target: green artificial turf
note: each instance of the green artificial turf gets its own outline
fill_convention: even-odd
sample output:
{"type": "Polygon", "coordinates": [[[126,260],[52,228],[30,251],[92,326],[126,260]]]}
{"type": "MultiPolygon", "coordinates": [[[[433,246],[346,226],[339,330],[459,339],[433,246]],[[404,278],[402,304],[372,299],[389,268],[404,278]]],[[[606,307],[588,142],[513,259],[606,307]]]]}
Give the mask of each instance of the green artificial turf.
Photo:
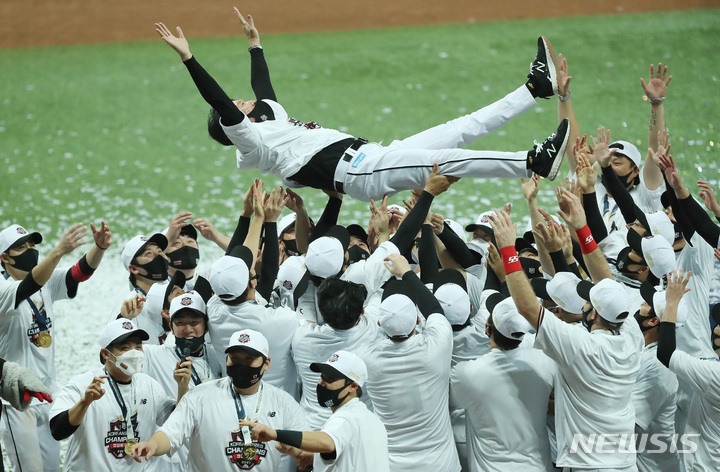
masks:
{"type": "MultiPolygon", "coordinates": [[[[698,176],[698,165],[706,177],[717,182],[718,133],[715,124],[720,97],[717,92],[720,33],[720,9],[677,12],[514,21],[294,35],[261,36],[278,97],[291,116],[388,143],[486,105],[523,84],[540,35],[546,35],[569,60],[574,108],[584,131],[593,132],[600,124],[611,128],[613,138],[633,141],[642,150],[646,148],[649,105],[644,100],[639,78],[649,76],[649,63],[666,62],[673,77],[665,106],[672,147],[689,184],[698,176]]],[[[236,171],[233,149],[220,147],[208,138],[205,126],[207,108],[176,54],[159,39],[149,42],[0,51],[0,161],[2,168],[0,227],[15,221],[54,237],[75,221],[108,221],[120,238],[163,228],[174,212],[186,209],[215,221],[222,231],[232,232],[245,188],[260,173],[236,171]]],[[[196,57],[233,98],[254,98],[249,84],[249,61],[245,37],[193,40],[192,31],[185,30],[196,57]]],[[[512,200],[518,214],[525,214],[518,182],[464,178],[436,202],[436,209],[466,224],[483,211],[512,200]]],[[[557,122],[557,100],[546,101],[471,147],[511,151],[528,149],[553,131],[557,122]]],[[[366,204],[347,200],[341,222],[366,221],[366,204]]],[[[316,217],[326,200],[321,192],[306,188],[300,192],[316,217]]],[[[544,183],[540,199],[544,206],[552,207],[552,185],[544,183]]],[[[264,176],[267,188],[280,184],[276,177],[264,176]]]]}

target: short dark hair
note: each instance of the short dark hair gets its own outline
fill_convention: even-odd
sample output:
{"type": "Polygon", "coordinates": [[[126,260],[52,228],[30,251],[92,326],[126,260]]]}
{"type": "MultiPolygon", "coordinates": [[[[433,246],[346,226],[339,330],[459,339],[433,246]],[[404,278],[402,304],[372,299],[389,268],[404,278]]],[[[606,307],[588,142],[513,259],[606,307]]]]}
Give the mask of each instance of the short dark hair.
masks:
{"type": "Polygon", "coordinates": [[[351,328],[356,324],[363,311],[364,302],[367,296],[367,289],[362,285],[347,281],[342,280],[335,276],[325,279],[317,289],[317,296],[318,306],[324,322],[334,329],[342,330],[351,328]]]}
{"type": "Polygon", "coordinates": [[[237,306],[246,301],[247,301],[247,297],[249,289],[250,288],[246,288],[244,292],[241,295],[234,299],[230,300],[221,300],[223,303],[229,306],[237,306]]]}
{"type": "Polygon", "coordinates": [[[490,334],[495,343],[500,349],[505,350],[511,350],[515,349],[520,346],[522,341],[509,338],[501,334],[495,327],[492,318],[492,313],[488,317],[486,324],[490,329],[490,334]]]}
{"type": "Polygon", "coordinates": [[[233,144],[231,140],[227,136],[224,131],[220,122],[220,115],[215,109],[211,109],[208,116],[208,131],[211,138],[217,142],[225,146],[232,146],[233,144]]]}

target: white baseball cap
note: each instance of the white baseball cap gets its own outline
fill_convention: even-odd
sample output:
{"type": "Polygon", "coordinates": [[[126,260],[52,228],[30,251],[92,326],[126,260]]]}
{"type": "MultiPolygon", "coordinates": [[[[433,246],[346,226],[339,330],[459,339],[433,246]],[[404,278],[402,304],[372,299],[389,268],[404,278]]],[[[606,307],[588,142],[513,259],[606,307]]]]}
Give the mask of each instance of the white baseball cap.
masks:
{"type": "Polygon", "coordinates": [[[609,145],[609,150],[616,149],[615,155],[616,154],[625,156],[631,160],[635,166],[640,167],[642,163],[642,157],[636,146],[629,142],[620,140],[614,142],[609,145]]]}
{"type": "Polygon", "coordinates": [[[379,323],[384,332],[391,338],[398,337],[405,337],[410,335],[417,324],[417,309],[415,304],[406,294],[400,293],[394,293],[384,298],[379,307],[379,323]]]}
{"type": "Polygon", "coordinates": [[[643,237],[641,242],[642,250],[644,258],[652,274],[659,279],[673,270],[675,263],[675,254],[671,244],[662,236],[643,237]]]}
{"type": "Polygon", "coordinates": [[[435,297],[441,305],[445,316],[452,326],[460,326],[465,324],[470,316],[471,308],[471,304],[467,289],[467,285],[462,273],[454,269],[446,269],[441,271],[432,279],[433,287],[433,292],[435,297]]]}
{"type": "Polygon", "coordinates": [[[314,372],[322,373],[330,378],[335,379],[344,377],[356,383],[362,388],[367,379],[367,368],[365,363],[360,357],[353,353],[345,350],[341,350],[334,353],[326,362],[318,363],[312,363],[309,368],[314,372]]]}
{"type": "MultiPolygon", "coordinates": [[[[653,308],[655,313],[658,318],[662,319],[667,303],[666,296],[667,292],[665,290],[661,292],[656,292],[653,296],[653,308]]],[[[689,311],[689,307],[683,296],[678,305],[676,323],[676,327],[680,327],[684,325],[688,317],[689,311]]]]}
{"type": "Polygon", "coordinates": [[[100,335],[99,340],[100,346],[104,349],[111,345],[122,341],[132,335],[138,335],[142,341],[149,340],[149,336],[147,332],[137,327],[135,320],[131,320],[124,318],[118,318],[107,324],[100,335]]]}
{"type": "Polygon", "coordinates": [[[658,212],[646,213],[645,215],[650,233],[654,236],[658,235],[667,240],[670,245],[674,244],[675,232],[674,225],[667,215],[661,211],[656,211],[658,212]]]}
{"type": "Polygon", "coordinates": [[[33,241],[33,243],[38,244],[42,242],[42,235],[37,232],[30,233],[23,227],[17,224],[13,224],[0,232],[0,253],[4,253],[13,247],[21,245],[29,239],[33,241]]]}
{"type": "Polygon", "coordinates": [[[281,235],[292,226],[296,223],[296,213],[291,213],[281,218],[277,223],[277,233],[279,236],[281,235]]]}
{"type": "Polygon", "coordinates": [[[176,297],[171,301],[169,309],[169,314],[171,321],[175,314],[182,310],[189,310],[203,317],[207,317],[207,310],[205,302],[201,295],[194,291],[190,291],[176,297]]]}
{"type": "MultiPolygon", "coordinates": [[[[630,309],[629,298],[622,285],[611,279],[604,279],[592,286],[589,291],[589,300],[599,316],[608,321],[614,323],[620,323],[625,321],[630,309]],[[624,313],[626,315],[621,317],[624,313]]],[[[579,288],[583,284],[578,284],[579,288]]]]}
{"type": "Polygon", "coordinates": [[[267,358],[269,357],[269,345],[267,340],[263,334],[257,331],[249,329],[243,329],[232,334],[227,347],[225,353],[238,348],[246,350],[253,354],[267,358]]]}
{"type": "Polygon", "coordinates": [[[496,304],[492,311],[492,317],[493,323],[498,332],[509,339],[521,340],[525,334],[533,330],[532,326],[518,311],[511,297],[507,298],[496,304]]]}
{"type": "Polygon", "coordinates": [[[281,293],[296,293],[299,297],[304,293],[307,288],[308,280],[308,272],[305,263],[305,256],[290,256],[281,265],[278,271],[277,279],[278,283],[278,288],[281,293]]]}
{"type": "Polygon", "coordinates": [[[396,204],[392,204],[387,206],[387,209],[388,213],[394,212],[403,215],[407,212],[406,208],[402,206],[396,204]]]}
{"type": "Polygon", "coordinates": [[[559,307],[568,312],[574,314],[581,314],[585,303],[584,299],[577,294],[577,285],[580,283],[581,279],[571,272],[558,272],[547,284],[546,288],[548,294],[551,298],[559,307]]]}
{"type": "Polygon", "coordinates": [[[153,284],[147,292],[145,304],[144,303],[145,310],[148,316],[154,323],[161,324],[162,322],[162,311],[165,304],[168,289],[170,288],[170,281],[164,281],[153,284]]]}
{"type": "Polygon", "coordinates": [[[239,297],[247,290],[249,281],[249,266],[252,264],[253,256],[250,250],[246,247],[241,245],[234,248],[230,255],[223,256],[214,262],[211,268],[209,281],[214,293],[222,300],[227,301],[235,300],[239,297]]]}
{"type": "Polygon", "coordinates": [[[129,267],[134,257],[148,244],[154,243],[163,251],[165,251],[168,245],[168,241],[164,234],[160,233],[155,233],[149,238],[143,235],[136,236],[127,242],[122,252],[121,258],[122,258],[123,265],[129,272],[129,267]]]}
{"type": "Polygon", "coordinates": [[[345,254],[349,241],[349,234],[346,229],[347,241],[345,244],[338,238],[333,233],[319,238],[310,243],[305,259],[305,265],[310,274],[317,277],[325,278],[337,275],[343,267],[345,260],[345,254]]]}
{"type": "Polygon", "coordinates": [[[488,235],[492,235],[493,231],[491,227],[490,216],[495,214],[495,211],[491,210],[480,214],[477,218],[474,224],[469,225],[465,227],[465,231],[472,232],[476,229],[480,229],[484,231],[488,235]]]}

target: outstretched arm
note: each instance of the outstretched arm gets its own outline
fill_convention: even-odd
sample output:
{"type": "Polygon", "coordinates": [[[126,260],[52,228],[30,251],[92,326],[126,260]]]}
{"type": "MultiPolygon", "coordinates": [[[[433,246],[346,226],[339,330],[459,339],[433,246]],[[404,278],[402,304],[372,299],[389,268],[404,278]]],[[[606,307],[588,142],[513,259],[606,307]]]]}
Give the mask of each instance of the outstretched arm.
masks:
{"type": "Polygon", "coordinates": [[[209,75],[195,59],[190,51],[188,43],[184,36],[180,27],[176,28],[178,36],[174,36],[166,26],[162,23],[155,23],[156,30],[164,41],[179,54],[183,62],[187,68],[196,86],[205,100],[212,108],[218,112],[221,118],[222,122],[225,126],[233,126],[243,121],[246,116],[242,113],[214,79],[209,75]]]}
{"type": "MultiPolygon", "coordinates": [[[[567,60],[562,54],[558,54],[558,58],[560,65],[558,77],[558,94],[559,98],[558,105],[558,117],[560,123],[564,118],[568,118],[570,122],[570,134],[568,140],[573,143],[581,136],[580,131],[580,127],[578,123],[572,106],[571,97],[569,86],[572,77],[568,73],[567,60]]],[[[576,169],[576,163],[574,151],[566,152],[571,173],[574,173],[576,169]]]]}
{"type": "Polygon", "coordinates": [[[254,19],[250,14],[245,18],[235,6],[233,9],[237,17],[240,21],[244,32],[248,39],[249,46],[248,50],[251,56],[251,84],[257,100],[268,99],[277,101],[270,79],[269,70],[264,57],[263,49],[261,45],[258,31],[254,24],[254,19]]]}
{"type": "MultiPolygon", "coordinates": [[[[647,83],[641,77],[641,82],[646,96],[651,103],[651,107],[648,134],[648,148],[658,153],[658,133],[665,131],[665,126],[664,109],[663,105],[668,86],[672,79],[672,76],[667,76],[668,66],[663,67],[663,63],[658,63],[656,72],[653,64],[650,65],[650,78],[647,83]]],[[[660,187],[663,183],[662,173],[655,160],[654,161],[649,154],[646,157],[643,172],[645,186],[650,190],[654,190],[660,187]]]]}

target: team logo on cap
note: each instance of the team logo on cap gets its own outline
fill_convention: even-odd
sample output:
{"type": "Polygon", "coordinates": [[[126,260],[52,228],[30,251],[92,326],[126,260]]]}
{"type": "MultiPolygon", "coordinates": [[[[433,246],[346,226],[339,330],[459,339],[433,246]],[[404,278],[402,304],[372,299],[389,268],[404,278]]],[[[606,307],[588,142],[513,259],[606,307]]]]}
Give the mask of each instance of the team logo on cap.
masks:
{"type": "Polygon", "coordinates": [[[122,328],[126,330],[132,330],[133,328],[133,326],[131,322],[127,321],[122,323],[122,328]]]}
{"type": "Polygon", "coordinates": [[[481,218],[481,223],[488,223],[490,222],[490,218],[489,215],[483,215],[481,218]]]}
{"type": "Polygon", "coordinates": [[[289,280],[284,280],[282,286],[287,290],[292,290],[293,286],[293,283],[289,280]]]}
{"type": "Polygon", "coordinates": [[[328,362],[335,362],[337,361],[339,357],[338,354],[334,354],[329,358],[328,362]]]}
{"type": "Polygon", "coordinates": [[[144,242],[148,241],[148,238],[146,236],[142,236],[141,235],[140,240],[144,242]]]}
{"type": "Polygon", "coordinates": [[[22,235],[27,234],[27,231],[22,227],[18,227],[17,229],[17,233],[22,235]]]}
{"type": "Polygon", "coordinates": [[[241,334],[238,338],[238,342],[244,344],[249,342],[250,340],[250,336],[247,334],[241,334]]]}
{"type": "Polygon", "coordinates": [[[181,305],[186,306],[188,306],[192,304],[192,299],[189,297],[185,297],[180,301],[181,305]]]}

